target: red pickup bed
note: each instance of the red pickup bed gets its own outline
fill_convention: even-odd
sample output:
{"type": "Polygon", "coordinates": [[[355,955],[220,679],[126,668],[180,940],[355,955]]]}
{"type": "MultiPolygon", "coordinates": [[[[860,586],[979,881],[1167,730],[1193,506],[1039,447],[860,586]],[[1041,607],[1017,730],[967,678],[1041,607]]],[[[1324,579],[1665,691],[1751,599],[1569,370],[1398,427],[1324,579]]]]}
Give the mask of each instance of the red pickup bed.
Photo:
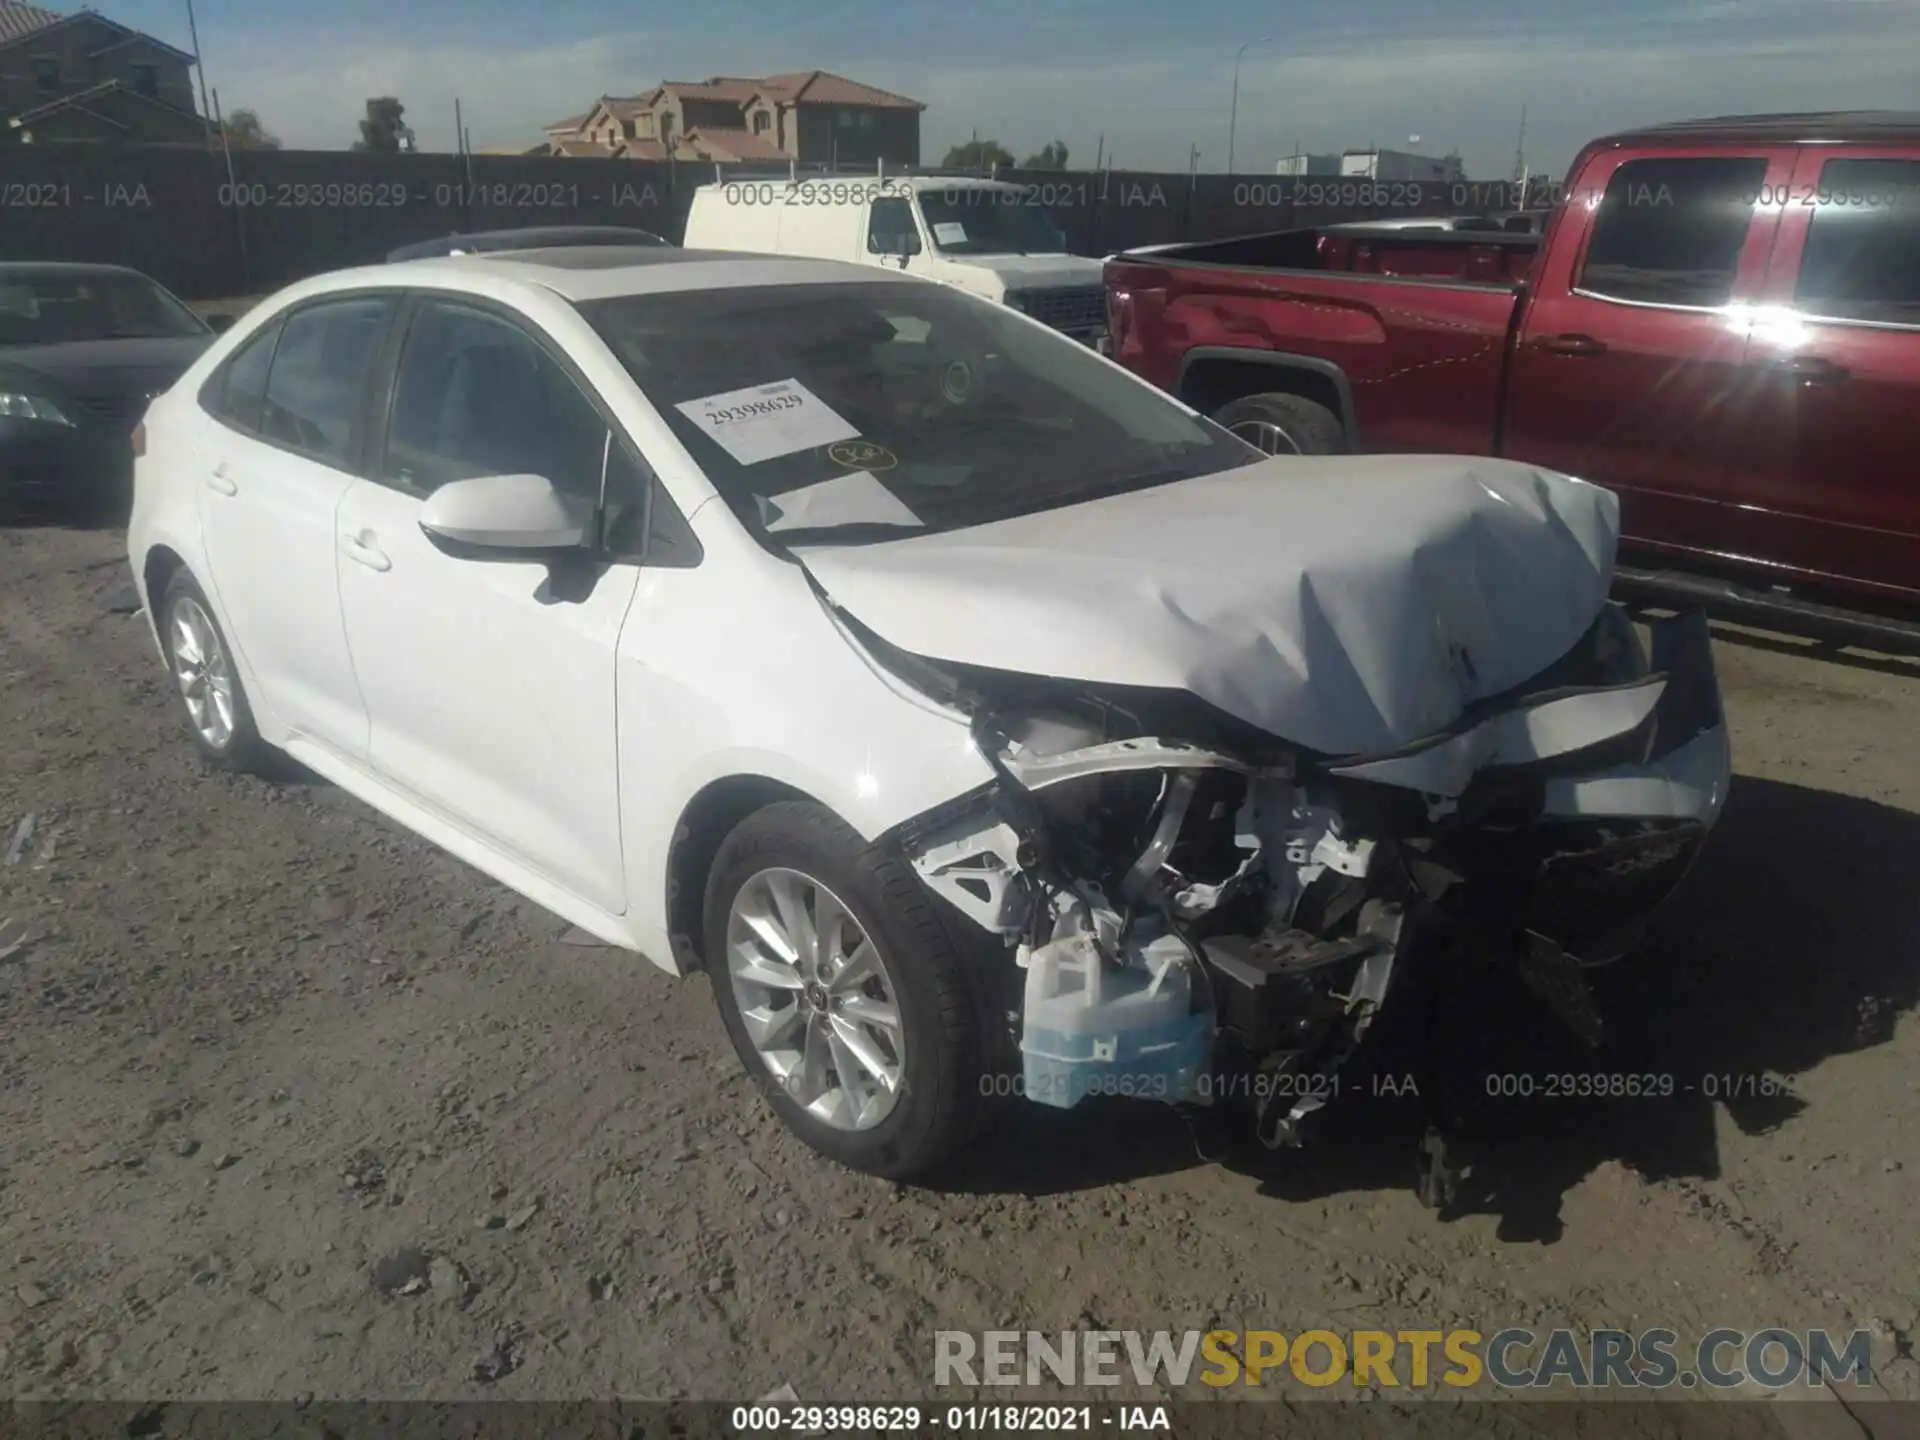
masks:
{"type": "Polygon", "coordinates": [[[1656,569],[1623,569],[1627,584],[1848,628],[1835,603],[1883,617],[1838,638],[1879,638],[1902,650],[1920,641],[1920,419],[1920,115],[1762,116],[1665,126],[1595,141],[1579,157],[1544,235],[1334,226],[1123,254],[1107,263],[1111,349],[1115,359],[1262,446],[1279,451],[1425,451],[1505,456],[1588,478],[1620,494],[1627,555],[1656,569]]]}

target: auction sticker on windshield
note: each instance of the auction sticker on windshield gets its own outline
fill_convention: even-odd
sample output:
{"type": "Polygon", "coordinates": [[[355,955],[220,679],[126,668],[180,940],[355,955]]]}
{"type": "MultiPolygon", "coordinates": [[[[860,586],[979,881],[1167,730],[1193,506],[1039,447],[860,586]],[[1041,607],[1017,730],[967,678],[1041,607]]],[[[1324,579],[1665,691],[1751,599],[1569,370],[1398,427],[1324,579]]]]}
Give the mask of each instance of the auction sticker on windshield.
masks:
{"type": "Polygon", "coordinates": [[[678,403],[676,408],[716,441],[738,464],[749,465],[859,437],[859,431],[795,378],[678,403]]]}
{"type": "Polygon", "coordinates": [[[948,246],[966,243],[968,237],[964,225],[956,222],[939,222],[932,226],[934,237],[938,244],[948,246]]]}

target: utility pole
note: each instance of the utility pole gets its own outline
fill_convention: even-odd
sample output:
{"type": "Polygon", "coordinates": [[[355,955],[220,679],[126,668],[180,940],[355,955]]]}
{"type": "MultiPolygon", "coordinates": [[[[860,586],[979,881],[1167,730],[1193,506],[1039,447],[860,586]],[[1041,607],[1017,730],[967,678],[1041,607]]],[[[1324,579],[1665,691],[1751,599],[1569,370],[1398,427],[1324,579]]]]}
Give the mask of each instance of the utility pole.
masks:
{"type": "Polygon", "coordinates": [[[1512,177],[1517,184],[1523,180],[1527,172],[1524,154],[1524,149],[1527,118],[1527,108],[1524,103],[1521,110],[1512,177]]]}
{"type": "MultiPolygon", "coordinates": [[[[185,4],[199,85],[201,108],[204,116],[212,119],[212,111],[197,32],[197,26],[192,0],[185,0],[185,4]]],[[[213,137],[209,136],[209,149],[213,137]]]]}

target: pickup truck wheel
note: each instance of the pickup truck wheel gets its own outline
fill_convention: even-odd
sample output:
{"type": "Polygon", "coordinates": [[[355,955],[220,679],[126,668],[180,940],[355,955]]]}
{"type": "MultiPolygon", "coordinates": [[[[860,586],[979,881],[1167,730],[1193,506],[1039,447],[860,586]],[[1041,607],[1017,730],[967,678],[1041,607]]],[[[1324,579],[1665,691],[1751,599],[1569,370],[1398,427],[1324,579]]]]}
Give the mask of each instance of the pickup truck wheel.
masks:
{"type": "Polygon", "coordinates": [[[1323,455],[1339,453],[1345,449],[1344,427],[1338,416],[1324,406],[1298,395],[1271,393],[1243,397],[1224,406],[1214,413],[1215,422],[1267,454],[1323,455]]]}
{"type": "Polygon", "coordinates": [[[703,952],[718,1011],[736,1051],[786,1126],[814,1150],[853,1169],[896,1179],[922,1174],[954,1154],[974,1133],[983,1116],[991,1047],[977,986],[925,888],[901,860],[873,852],[843,820],[811,802],[781,802],[753,814],[725,839],[706,890],[703,952]]]}

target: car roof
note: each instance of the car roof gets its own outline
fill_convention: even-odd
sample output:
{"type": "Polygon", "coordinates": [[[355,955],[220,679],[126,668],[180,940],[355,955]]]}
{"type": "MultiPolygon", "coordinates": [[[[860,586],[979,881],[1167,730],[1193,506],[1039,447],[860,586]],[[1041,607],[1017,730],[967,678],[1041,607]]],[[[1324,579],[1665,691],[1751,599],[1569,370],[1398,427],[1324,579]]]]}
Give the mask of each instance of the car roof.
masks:
{"type": "Polygon", "coordinates": [[[699,188],[703,191],[723,191],[766,185],[794,185],[803,190],[818,187],[842,186],[862,203],[884,188],[897,192],[907,190],[918,192],[971,188],[1026,189],[1022,183],[980,176],[893,176],[880,174],[799,176],[779,175],[745,176],[737,179],[707,183],[699,188]]]}
{"type": "Polygon", "coordinates": [[[1793,144],[1806,143],[1875,143],[1920,141],[1920,111],[1883,111],[1783,112],[1779,113],[1701,118],[1645,126],[1603,137],[1596,145],[1735,143],[1793,144]]]}
{"type": "Polygon", "coordinates": [[[837,261],[670,247],[631,247],[586,246],[504,251],[393,262],[336,272],[304,282],[298,288],[304,296],[345,289],[423,287],[460,290],[481,288],[474,281],[540,288],[576,303],[630,295],[781,285],[872,283],[926,284],[930,282],[888,268],[837,261]]]}
{"type": "Polygon", "coordinates": [[[570,246],[633,246],[664,247],[670,243],[652,232],[630,227],[587,226],[552,226],[472,232],[456,232],[399,247],[389,252],[388,259],[395,262],[458,252],[468,254],[534,248],[570,246]]]}
{"type": "Polygon", "coordinates": [[[149,279],[143,273],[128,267],[101,263],[54,261],[0,261],[0,278],[12,276],[50,278],[61,277],[76,278],[90,276],[131,276],[143,279],[149,279]]]}

